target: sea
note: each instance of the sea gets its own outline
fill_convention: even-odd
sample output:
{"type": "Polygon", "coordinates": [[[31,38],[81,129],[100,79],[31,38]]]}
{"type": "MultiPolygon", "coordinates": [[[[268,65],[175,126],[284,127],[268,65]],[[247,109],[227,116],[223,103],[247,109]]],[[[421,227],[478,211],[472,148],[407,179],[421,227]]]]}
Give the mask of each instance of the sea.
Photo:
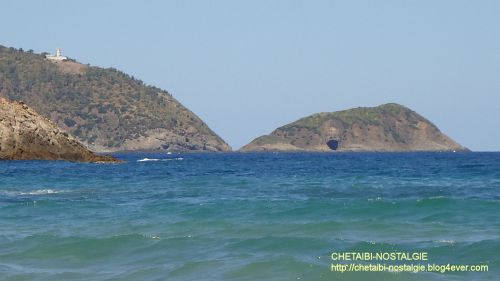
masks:
{"type": "Polygon", "coordinates": [[[184,154],[124,153],[115,155],[127,162],[120,164],[99,164],[58,161],[0,161],[0,280],[336,280],[500,280],[500,153],[242,153],[184,154]]]}

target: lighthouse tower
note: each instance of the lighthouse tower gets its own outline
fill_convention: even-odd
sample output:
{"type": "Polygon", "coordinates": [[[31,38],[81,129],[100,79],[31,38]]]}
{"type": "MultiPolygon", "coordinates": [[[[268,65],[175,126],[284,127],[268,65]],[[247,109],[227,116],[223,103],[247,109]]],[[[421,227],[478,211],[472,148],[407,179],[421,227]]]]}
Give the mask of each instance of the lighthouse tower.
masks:
{"type": "Polygon", "coordinates": [[[46,58],[50,60],[58,61],[62,61],[67,59],[67,57],[63,56],[62,57],[61,49],[59,48],[56,49],[56,54],[54,55],[46,55],[46,58]]]}

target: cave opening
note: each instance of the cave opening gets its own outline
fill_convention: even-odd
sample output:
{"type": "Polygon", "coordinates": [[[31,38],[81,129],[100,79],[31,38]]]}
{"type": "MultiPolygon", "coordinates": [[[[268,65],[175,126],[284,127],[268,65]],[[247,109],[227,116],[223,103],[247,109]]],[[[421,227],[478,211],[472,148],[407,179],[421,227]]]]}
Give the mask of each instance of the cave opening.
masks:
{"type": "Polygon", "coordinates": [[[337,140],[330,140],[327,142],[327,146],[332,150],[337,150],[339,146],[339,141],[337,140]]]}

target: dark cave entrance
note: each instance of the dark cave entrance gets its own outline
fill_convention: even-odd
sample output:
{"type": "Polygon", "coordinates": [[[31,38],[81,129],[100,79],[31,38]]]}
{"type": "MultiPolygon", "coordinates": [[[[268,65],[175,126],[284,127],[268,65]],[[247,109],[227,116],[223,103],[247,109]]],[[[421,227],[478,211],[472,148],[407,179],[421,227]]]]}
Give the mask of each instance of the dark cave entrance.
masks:
{"type": "Polygon", "coordinates": [[[327,145],[330,149],[335,150],[337,150],[339,146],[339,141],[337,140],[329,140],[327,143],[327,145]]]}

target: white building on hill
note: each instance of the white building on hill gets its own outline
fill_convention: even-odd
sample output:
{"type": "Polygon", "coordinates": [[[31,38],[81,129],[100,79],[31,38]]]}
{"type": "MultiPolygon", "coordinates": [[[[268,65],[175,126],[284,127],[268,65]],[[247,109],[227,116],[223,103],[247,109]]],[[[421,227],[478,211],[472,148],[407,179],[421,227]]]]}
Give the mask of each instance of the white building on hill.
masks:
{"type": "Polygon", "coordinates": [[[61,55],[61,49],[59,48],[56,49],[56,54],[54,55],[46,55],[46,58],[50,60],[62,61],[67,59],[67,57],[61,55]]]}

